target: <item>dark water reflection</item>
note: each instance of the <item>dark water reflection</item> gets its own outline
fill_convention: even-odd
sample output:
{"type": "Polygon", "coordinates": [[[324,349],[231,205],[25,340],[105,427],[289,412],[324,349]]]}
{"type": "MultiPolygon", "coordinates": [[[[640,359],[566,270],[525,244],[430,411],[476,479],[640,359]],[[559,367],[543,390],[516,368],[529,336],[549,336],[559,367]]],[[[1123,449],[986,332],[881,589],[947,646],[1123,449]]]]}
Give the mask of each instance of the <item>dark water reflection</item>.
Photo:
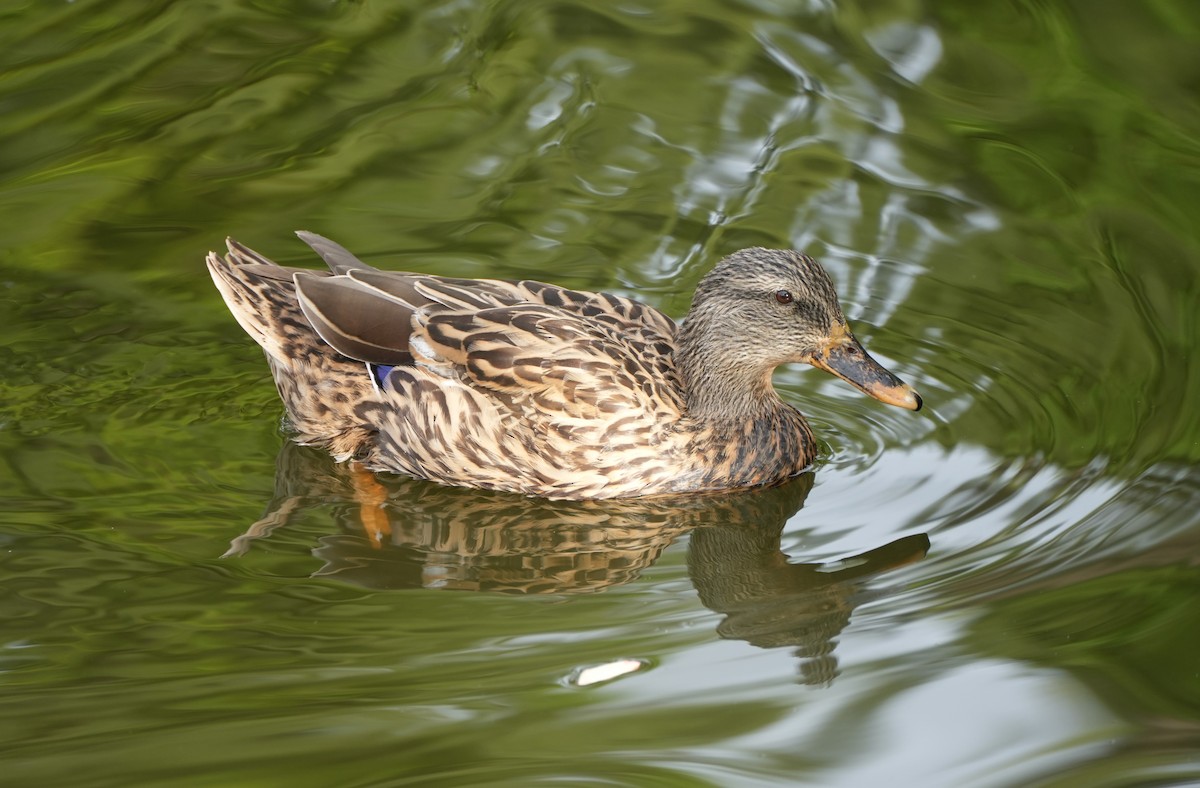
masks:
{"type": "Polygon", "coordinates": [[[790,646],[799,659],[803,683],[827,685],[837,676],[836,639],[859,604],[880,598],[881,592],[863,587],[873,577],[923,558],[930,547],[927,534],[909,535],[863,553],[829,562],[795,563],[781,551],[781,536],[787,521],[801,509],[812,486],[811,472],[778,487],[732,494],[607,501],[550,501],[487,491],[451,488],[391,475],[375,475],[351,465],[335,463],[323,452],[289,443],[277,455],[275,493],[265,515],[234,540],[224,557],[238,557],[313,506],[335,508],[341,533],[322,537],[313,554],[325,563],[313,574],[372,589],[428,589],[526,594],[575,594],[596,592],[635,580],[674,541],[689,532],[688,573],[705,607],[724,615],[717,634],[767,648],[790,646]]]}

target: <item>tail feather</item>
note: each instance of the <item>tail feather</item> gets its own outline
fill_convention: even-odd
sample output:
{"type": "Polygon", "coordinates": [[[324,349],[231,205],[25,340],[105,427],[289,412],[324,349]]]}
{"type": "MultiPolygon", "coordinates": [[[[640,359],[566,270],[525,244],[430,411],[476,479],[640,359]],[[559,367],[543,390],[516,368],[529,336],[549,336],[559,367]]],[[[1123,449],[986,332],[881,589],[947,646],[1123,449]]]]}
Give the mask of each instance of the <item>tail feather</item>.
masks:
{"type": "Polygon", "coordinates": [[[213,281],[239,324],[266,352],[273,361],[287,367],[304,346],[320,342],[297,302],[293,273],[303,270],[318,276],[328,276],[328,273],[281,266],[231,238],[227,240],[228,254],[223,257],[211,251],[206,260],[213,281]]]}
{"type": "Polygon", "coordinates": [[[297,303],[293,273],[297,270],[281,266],[232,239],[227,239],[228,254],[223,256],[211,251],[205,260],[213,280],[236,321],[266,353],[276,385],[301,442],[327,446],[336,456],[353,456],[366,444],[372,431],[353,412],[358,403],[375,396],[370,374],[363,364],[344,357],[320,339],[297,303]]]}

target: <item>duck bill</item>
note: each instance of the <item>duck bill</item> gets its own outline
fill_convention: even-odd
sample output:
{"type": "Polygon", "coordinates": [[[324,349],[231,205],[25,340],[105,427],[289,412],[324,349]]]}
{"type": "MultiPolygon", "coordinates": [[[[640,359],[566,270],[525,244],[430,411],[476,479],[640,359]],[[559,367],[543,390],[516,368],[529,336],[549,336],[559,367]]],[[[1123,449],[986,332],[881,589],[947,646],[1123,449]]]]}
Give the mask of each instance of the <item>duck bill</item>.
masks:
{"type": "Polygon", "coordinates": [[[810,363],[844,380],[868,395],[884,403],[915,411],[921,409],[923,402],[915,390],[873,359],[848,331],[830,342],[823,355],[814,357],[810,363]]]}

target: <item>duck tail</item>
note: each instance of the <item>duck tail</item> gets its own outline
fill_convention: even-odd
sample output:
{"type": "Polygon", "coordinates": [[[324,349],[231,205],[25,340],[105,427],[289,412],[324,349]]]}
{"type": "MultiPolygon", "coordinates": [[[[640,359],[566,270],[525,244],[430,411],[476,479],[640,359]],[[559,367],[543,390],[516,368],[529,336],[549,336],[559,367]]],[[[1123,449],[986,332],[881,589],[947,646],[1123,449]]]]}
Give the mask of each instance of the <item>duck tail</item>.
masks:
{"type": "Polygon", "coordinates": [[[225,257],[210,251],[206,260],[212,279],[234,317],[245,331],[259,344],[273,361],[286,367],[290,365],[289,340],[314,333],[297,305],[292,270],[277,264],[231,238],[226,238],[228,253],[225,257]]]}
{"type": "Polygon", "coordinates": [[[362,363],[344,357],[322,341],[299,307],[293,275],[298,269],[281,266],[230,238],[226,255],[210,252],[206,260],[212,279],[239,325],[262,347],[299,442],[325,446],[340,458],[358,455],[372,432],[355,413],[356,406],[376,396],[370,375],[362,363]],[[326,384],[336,380],[333,392],[326,384]]]}

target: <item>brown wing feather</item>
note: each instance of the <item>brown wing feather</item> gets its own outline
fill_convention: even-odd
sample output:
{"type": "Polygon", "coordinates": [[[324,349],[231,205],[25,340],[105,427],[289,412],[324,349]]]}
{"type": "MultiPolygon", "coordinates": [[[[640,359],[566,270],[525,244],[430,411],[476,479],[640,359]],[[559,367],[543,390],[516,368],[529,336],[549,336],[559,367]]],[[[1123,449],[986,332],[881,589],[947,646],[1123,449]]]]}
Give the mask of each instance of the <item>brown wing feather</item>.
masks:
{"type": "Polygon", "coordinates": [[[670,358],[661,358],[639,338],[556,307],[539,304],[522,304],[470,312],[443,312],[417,318],[418,328],[432,353],[427,362],[451,365],[472,385],[504,396],[516,407],[532,410],[526,417],[539,415],[552,421],[594,419],[602,426],[623,415],[658,419],[671,414],[680,415],[683,405],[670,358]],[[664,366],[673,373],[668,378],[661,375],[664,366]]]}
{"type": "Polygon", "coordinates": [[[295,274],[299,304],[321,338],[345,356],[373,363],[461,367],[478,386],[495,391],[537,391],[544,408],[576,412],[576,404],[607,412],[635,408],[656,396],[678,407],[678,379],[673,362],[675,324],[661,312],[634,300],[608,294],[577,291],[533,281],[473,280],[356,268],[341,276],[295,274]],[[625,386],[638,392],[621,399],[625,386]],[[414,323],[421,325],[420,336],[413,336],[414,323]]]}
{"type": "Polygon", "coordinates": [[[343,247],[335,242],[318,234],[305,231],[297,231],[296,235],[313,249],[326,263],[334,274],[345,274],[355,270],[375,271],[375,269],[362,261],[343,247]]]}
{"type": "Polygon", "coordinates": [[[294,275],[297,300],[306,318],[324,342],[347,357],[370,363],[393,365],[414,363],[409,344],[412,328],[412,308],[351,277],[341,276],[319,276],[301,272],[294,275]]]}

